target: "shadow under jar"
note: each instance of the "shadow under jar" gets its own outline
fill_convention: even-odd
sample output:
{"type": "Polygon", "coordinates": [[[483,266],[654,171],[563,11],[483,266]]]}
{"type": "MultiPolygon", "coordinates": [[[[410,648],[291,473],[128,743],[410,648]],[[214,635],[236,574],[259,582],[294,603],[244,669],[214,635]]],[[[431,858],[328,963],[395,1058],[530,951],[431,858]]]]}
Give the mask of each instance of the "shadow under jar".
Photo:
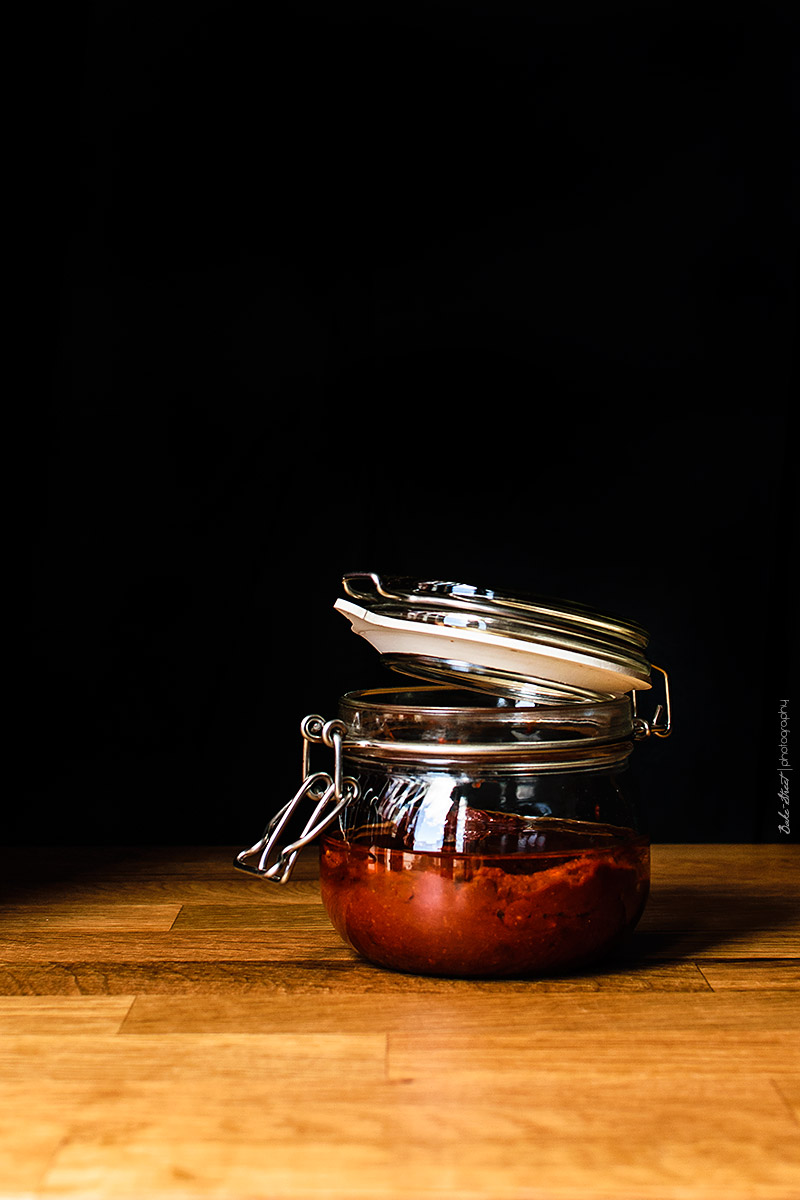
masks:
{"type": "Polygon", "coordinates": [[[634,928],[645,906],[649,887],[649,842],[639,831],[621,785],[634,737],[630,702],[626,695],[594,704],[536,707],[443,686],[355,692],[341,698],[339,716],[346,730],[342,748],[344,770],[357,782],[358,797],[345,805],[320,840],[320,880],[323,903],[337,932],[361,955],[382,966],[414,973],[467,977],[500,977],[579,968],[609,952],[634,928]]]}

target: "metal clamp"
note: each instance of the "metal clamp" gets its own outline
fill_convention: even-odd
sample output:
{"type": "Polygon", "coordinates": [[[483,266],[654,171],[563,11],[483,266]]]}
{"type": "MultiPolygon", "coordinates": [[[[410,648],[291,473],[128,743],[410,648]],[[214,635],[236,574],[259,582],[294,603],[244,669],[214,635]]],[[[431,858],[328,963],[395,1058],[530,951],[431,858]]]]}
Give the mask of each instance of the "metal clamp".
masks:
{"type": "Polygon", "coordinates": [[[637,715],[636,691],[632,691],[632,711],[634,736],[638,741],[652,735],[663,738],[670,736],[671,732],[671,712],[670,703],[669,680],[667,672],[662,668],[650,663],[652,670],[658,671],[664,678],[664,704],[659,703],[651,720],[649,721],[637,715]]]}
{"type": "Polygon", "coordinates": [[[391,600],[403,600],[403,596],[392,592],[385,588],[378,574],[374,572],[346,572],[343,577],[342,581],[345,592],[352,598],[361,601],[375,598],[370,592],[365,593],[354,586],[353,580],[370,580],[378,595],[391,600]]]}
{"type": "Polygon", "coordinates": [[[299,852],[308,845],[333,822],[345,805],[358,798],[359,788],[355,779],[342,775],[342,743],[345,727],[341,721],[326,721],[315,713],[304,718],[300,725],[303,738],[303,780],[294,797],[271,819],[261,839],[249,849],[239,852],[233,866],[281,885],[289,880],[299,852]],[[305,798],[317,802],[300,835],[296,840],[278,849],[277,844],[287,824],[305,798]],[[312,773],[310,769],[310,745],[319,741],[334,751],[333,775],[323,771],[312,773]]]}

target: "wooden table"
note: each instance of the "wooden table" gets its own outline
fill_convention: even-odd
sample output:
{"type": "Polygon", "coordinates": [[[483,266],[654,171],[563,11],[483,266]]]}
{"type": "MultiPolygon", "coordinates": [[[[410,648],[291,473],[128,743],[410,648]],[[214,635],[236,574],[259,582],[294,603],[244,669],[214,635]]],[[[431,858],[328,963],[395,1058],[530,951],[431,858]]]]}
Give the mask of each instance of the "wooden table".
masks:
{"type": "Polygon", "coordinates": [[[654,847],[652,902],[628,950],[600,972],[513,983],[450,981],[391,974],[358,960],[333,933],[319,901],[313,860],[303,863],[292,882],[281,889],[233,871],[233,848],[2,851],[3,907],[0,934],[0,1197],[91,1197],[366,1200],[373,1197],[552,1200],[789,1200],[800,1195],[800,894],[800,846],[696,846],[654,847]]]}

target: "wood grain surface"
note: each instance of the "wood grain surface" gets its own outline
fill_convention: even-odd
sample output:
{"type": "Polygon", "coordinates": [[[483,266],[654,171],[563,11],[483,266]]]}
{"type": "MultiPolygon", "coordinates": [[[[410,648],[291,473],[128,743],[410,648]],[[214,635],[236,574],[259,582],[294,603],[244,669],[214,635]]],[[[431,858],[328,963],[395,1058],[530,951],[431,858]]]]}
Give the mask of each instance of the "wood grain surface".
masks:
{"type": "Polygon", "coordinates": [[[595,972],[498,982],[422,978],[384,971],[359,959],[337,938],[320,903],[314,857],[303,860],[290,884],[279,888],[234,872],[232,847],[5,849],[0,858],[0,1198],[74,1198],[349,1200],[451,1197],[460,1200],[798,1200],[800,1190],[800,847],[785,845],[654,846],[652,898],[628,946],[595,972]]]}

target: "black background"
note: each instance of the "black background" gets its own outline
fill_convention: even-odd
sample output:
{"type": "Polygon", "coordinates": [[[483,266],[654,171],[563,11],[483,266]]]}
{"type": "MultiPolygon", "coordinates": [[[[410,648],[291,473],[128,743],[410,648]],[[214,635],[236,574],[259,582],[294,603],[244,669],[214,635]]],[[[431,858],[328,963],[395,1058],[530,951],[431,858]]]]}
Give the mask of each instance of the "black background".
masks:
{"type": "Polygon", "coordinates": [[[40,155],[49,181],[33,246],[41,264],[46,401],[34,407],[32,503],[31,734],[25,753],[26,796],[9,821],[12,842],[251,842],[298,784],[301,716],[312,710],[333,717],[338,694],[383,680],[375,655],[333,610],[343,571],[362,569],[462,581],[571,599],[638,620],[651,631],[651,658],[671,672],[675,736],[638,746],[635,758],[646,826],[658,841],[780,841],[777,795],[778,703],[788,695],[794,541],[787,487],[793,278],[789,18],[781,6],[736,7],[482,3],[241,5],[167,2],[64,7],[41,73],[40,155]]]}

